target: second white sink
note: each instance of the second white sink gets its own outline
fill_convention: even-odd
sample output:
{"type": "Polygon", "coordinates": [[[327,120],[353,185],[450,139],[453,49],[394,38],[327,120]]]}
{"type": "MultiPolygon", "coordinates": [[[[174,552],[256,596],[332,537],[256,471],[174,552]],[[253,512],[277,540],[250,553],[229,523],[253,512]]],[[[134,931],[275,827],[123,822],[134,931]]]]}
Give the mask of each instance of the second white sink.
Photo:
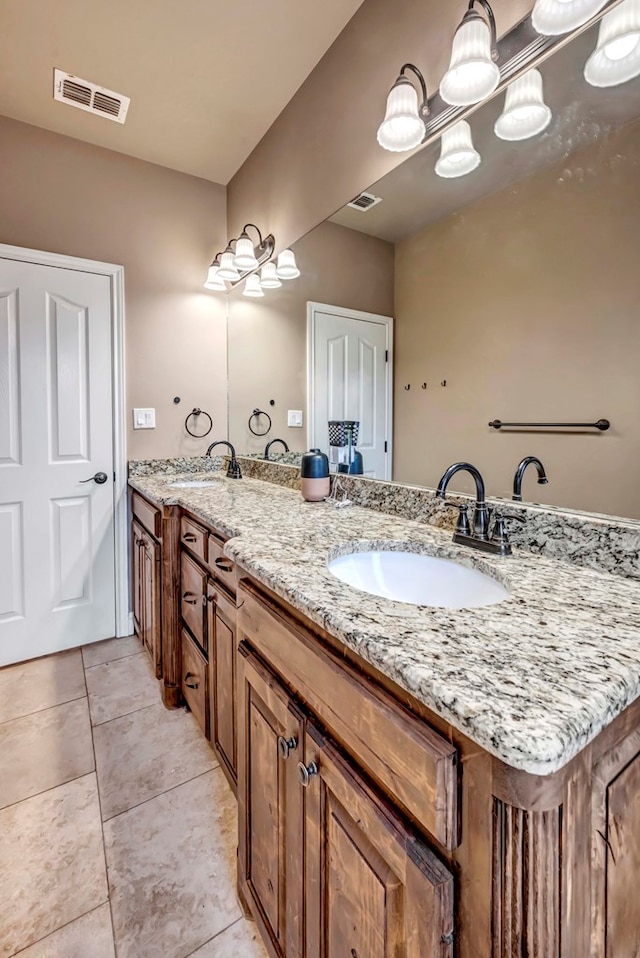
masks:
{"type": "Polygon", "coordinates": [[[216,479],[206,480],[201,479],[197,480],[181,480],[168,483],[168,487],[185,488],[196,488],[213,486],[220,481],[216,479]]]}
{"type": "Polygon", "coordinates": [[[389,599],[418,605],[456,609],[480,607],[499,603],[509,597],[509,592],[498,581],[482,572],[451,561],[417,553],[397,551],[371,551],[353,553],[330,560],[328,564],[329,571],[340,580],[362,591],[389,599]]]}

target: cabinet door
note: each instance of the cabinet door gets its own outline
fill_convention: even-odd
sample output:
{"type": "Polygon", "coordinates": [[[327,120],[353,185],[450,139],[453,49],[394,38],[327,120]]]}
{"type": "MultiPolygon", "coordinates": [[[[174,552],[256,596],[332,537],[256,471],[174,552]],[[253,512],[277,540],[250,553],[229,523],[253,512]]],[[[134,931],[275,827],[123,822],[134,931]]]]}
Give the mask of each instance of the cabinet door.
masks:
{"type": "Polygon", "coordinates": [[[210,698],[210,716],[211,740],[226,776],[235,789],[237,781],[236,661],[236,605],[210,580],[208,587],[209,686],[210,698]]]}
{"type": "Polygon", "coordinates": [[[305,958],[446,958],[453,955],[453,877],[428,847],[371,788],[362,775],[330,740],[307,722],[304,763],[299,764],[300,785],[305,793],[305,958]]]}
{"type": "Polygon", "coordinates": [[[142,639],[152,661],[156,678],[161,678],[162,674],[161,651],[160,597],[160,559],[161,555],[160,546],[155,541],[145,534],[140,552],[142,571],[142,639]]]}
{"type": "Polygon", "coordinates": [[[206,602],[207,576],[200,566],[189,556],[185,552],[181,552],[181,614],[184,622],[188,627],[193,637],[197,641],[204,652],[208,653],[205,624],[206,620],[204,607],[206,602]]]}
{"type": "Polygon", "coordinates": [[[240,760],[238,770],[239,829],[239,885],[251,912],[277,955],[298,958],[302,953],[302,817],[301,790],[297,778],[296,763],[300,757],[303,728],[302,718],[282,686],[244,642],[238,650],[238,727],[240,760]]]}
{"type": "Polygon", "coordinates": [[[142,640],[142,607],[143,601],[142,596],[143,582],[141,556],[141,550],[144,543],[144,531],[137,521],[133,520],[131,526],[132,576],[132,600],[134,623],[135,631],[142,640]]]}

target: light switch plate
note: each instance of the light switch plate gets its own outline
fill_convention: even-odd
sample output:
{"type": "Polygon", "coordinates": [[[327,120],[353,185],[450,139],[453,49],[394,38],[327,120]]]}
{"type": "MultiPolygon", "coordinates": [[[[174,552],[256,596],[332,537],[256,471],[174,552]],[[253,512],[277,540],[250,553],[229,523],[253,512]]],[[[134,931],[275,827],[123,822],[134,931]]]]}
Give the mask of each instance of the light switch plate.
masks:
{"type": "Polygon", "coordinates": [[[156,427],[155,414],[155,408],[133,408],[133,429],[152,429],[156,427]]]}
{"type": "Polygon", "coordinates": [[[301,410],[288,410],[288,418],[287,423],[289,427],[302,427],[303,423],[303,414],[301,410]]]}

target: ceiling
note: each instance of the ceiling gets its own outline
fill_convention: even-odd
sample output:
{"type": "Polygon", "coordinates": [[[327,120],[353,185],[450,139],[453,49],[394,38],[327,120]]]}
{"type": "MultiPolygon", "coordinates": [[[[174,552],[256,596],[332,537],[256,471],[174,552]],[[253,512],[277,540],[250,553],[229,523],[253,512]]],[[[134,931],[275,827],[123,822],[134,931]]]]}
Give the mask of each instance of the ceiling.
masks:
{"type": "Polygon", "coordinates": [[[545,132],[534,139],[512,143],[499,140],[493,132],[493,126],[504,105],[504,96],[500,95],[484,104],[469,120],[474,144],[483,159],[480,165],[472,174],[456,179],[443,179],[435,174],[434,168],[441,145],[436,141],[414,154],[367,190],[384,201],[364,212],[345,207],[331,217],[332,222],[396,243],[484,197],[505,189],[580,149],[640,116],[640,77],[623,85],[606,89],[596,89],[585,82],[582,71],[586,60],[596,44],[597,27],[592,27],[555,52],[541,67],[546,101],[553,111],[552,122],[545,132]]]}
{"type": "Polygon", "coordinates": [[[230,180],[361,4],[360,0],[268,0],[119,0],[1,0],[0,43],[0,114],[224,185],[230,180]],[[55,67],[132,98],[124,126],[53,100],[53,71],[55,67]]]}

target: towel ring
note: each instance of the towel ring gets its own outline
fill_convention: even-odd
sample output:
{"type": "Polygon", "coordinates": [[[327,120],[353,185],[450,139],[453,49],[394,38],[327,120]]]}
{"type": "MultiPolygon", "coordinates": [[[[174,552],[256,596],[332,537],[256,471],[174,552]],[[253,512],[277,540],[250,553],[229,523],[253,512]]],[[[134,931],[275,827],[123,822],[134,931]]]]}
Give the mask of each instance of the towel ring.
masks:
{"type": "Polygon", "coordinates": [[[248,421],[248,427],[251,433],[256,436],[264,436],[268,434],[272,427],[272,421],[269,414],[257,408],[255,408],[248,421]],[[252,421],[261,416],[265,416],[268,421],[268,425],[266,431],[260,432],[253,428],[252,421]]]}
{"type": "Polygon", "coordinates": [[[212,417],[205,411],[196,407],[187,416],[185,420],[185,428],[188,434],[195,438],[204,438],[211,432],[213,425],[212,417]],[[201,415],[205,416],[209,421],[209,426],[205,431],[199,434],[193,431],[192,430],[189,425],[189,420],[193,417],[197,418],[201,415]]]}

